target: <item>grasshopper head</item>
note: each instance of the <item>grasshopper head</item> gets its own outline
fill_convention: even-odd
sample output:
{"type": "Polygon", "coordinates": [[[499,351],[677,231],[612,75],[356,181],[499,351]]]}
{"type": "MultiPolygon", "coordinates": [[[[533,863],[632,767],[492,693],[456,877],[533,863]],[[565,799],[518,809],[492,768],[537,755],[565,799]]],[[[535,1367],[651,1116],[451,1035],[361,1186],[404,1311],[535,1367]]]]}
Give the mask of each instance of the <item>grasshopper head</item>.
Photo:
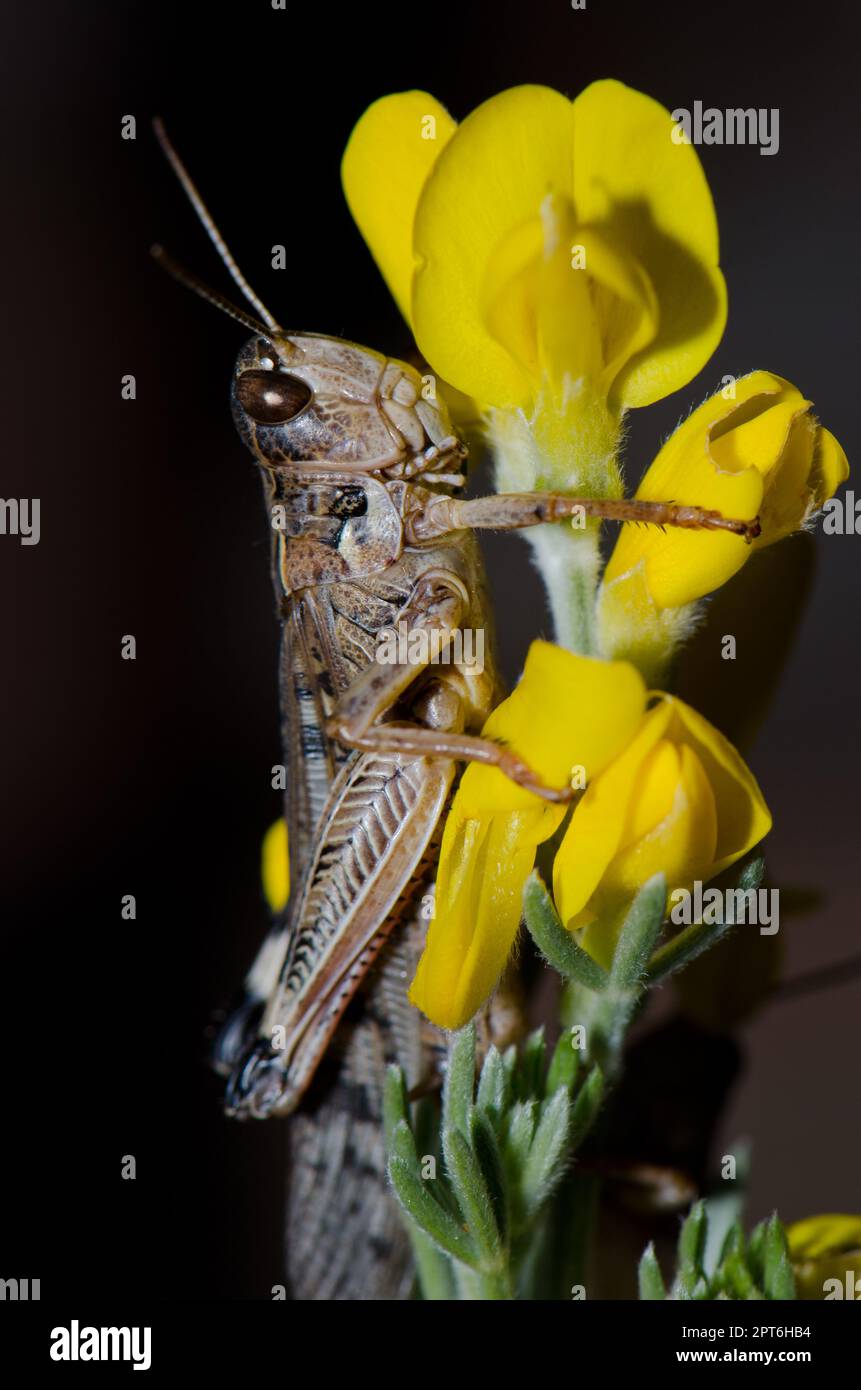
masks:
{"type": "Polygon", "coordinates": [[[439,468],[447,449],[459,449],[443,407],[422,398],[422,379],[413,367],[343,340],[320,335],[283,333],[279,330],[250,339],[239,353],[232,385],[232,411],[240,435],[263,466],[288,467],[293,471],[373,472],[390,470],[407,476],[424,471],[425,462],[439,468]]]}

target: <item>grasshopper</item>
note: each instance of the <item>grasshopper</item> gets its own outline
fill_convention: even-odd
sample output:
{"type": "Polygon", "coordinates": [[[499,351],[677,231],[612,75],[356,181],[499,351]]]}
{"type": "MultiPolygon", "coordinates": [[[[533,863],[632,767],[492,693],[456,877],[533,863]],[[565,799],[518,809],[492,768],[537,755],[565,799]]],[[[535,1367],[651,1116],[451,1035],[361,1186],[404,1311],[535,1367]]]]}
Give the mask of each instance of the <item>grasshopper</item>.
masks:
{"type": "Polygon", "coordinates": [[[244,1001],[220,1030],[214,1063],[227,1077],[226,1112],[240,1118],[294,1114],[290,1129],[292,1181],[288,1201],[288,1261],[294,1294],[317,1298],[406,1296],[410,1276],[399,1225],[385,1192],[380,1090],[385,1063],[397,1059],[413,1087],[426,1082],[440,1051],[439,1040],[408,1003],[405,992],[421,947],[422,919],[416,903],[429,893],[444,815],[460,765],[473,760],[497,767],[518,784],[555,803],[572,799],[571,787],[548,787],[517,753],[481,736],[481,728],[503,692],[493,658],[492,619],[475,530],[512,530],[581,516],[727,530],[752,538],[757,527],[687,505],[515,493],[464,499],[466,451],[441,400],[427,400],[414,367],[340,338],[284,330],[247,283],[161,125],[154,123],[159,141],[206,231],[254,314],[231,303],[174,262],[159,246],[152,251],[169,273],[252,331],[237,357],[231,385],[232,417],[260,472],[272,536],[271,568],[282,634],[280,678],[291,896],[247,976],[244,1001]],[[484,631],[487,656],[481,668],[464,661],[377,660],[378,635],[393,628],[434,639],[427,649],[444,650],[465,630],[484,631]]]}

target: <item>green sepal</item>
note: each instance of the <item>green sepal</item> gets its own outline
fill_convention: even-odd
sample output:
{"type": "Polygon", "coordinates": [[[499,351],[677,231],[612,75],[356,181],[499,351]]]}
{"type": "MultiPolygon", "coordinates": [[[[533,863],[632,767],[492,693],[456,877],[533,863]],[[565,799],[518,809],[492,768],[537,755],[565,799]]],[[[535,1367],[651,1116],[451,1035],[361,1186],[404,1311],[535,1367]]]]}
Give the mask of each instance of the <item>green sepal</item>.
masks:
{"type": "Polygon", "coordinates": [[[643,983],[647,967],[663,923],[666,905],[666,877],[658,872],[641,887],[631,903],[620,932],[610,970],[610,985],[612,989],[626,992],[638,989],[643,983]]]}
{"type": "Polygon", "coordinates": [[[533,871],[525,886],[523,896],[523,910],[527,927],[539,951],[551,966],[566,978],[574,979],[590,990],[599,991],[607,986],[607,973],[578,944],[561,923],[550,895],[539,875],[533,871]]]}
{"type": "MultiPolygon", "coordinates": [[[[714,923],[694,923],[686,927],[654,953],[646,972],[646,982],[650,987],[665,980],[701,955],[729,932],[736,923],[731,915],[714,923]]],[[[764,872],[764,858],[759,854],[744,865],[735,884],[735,889],[747,892],[759,888],[764,872]]]]}

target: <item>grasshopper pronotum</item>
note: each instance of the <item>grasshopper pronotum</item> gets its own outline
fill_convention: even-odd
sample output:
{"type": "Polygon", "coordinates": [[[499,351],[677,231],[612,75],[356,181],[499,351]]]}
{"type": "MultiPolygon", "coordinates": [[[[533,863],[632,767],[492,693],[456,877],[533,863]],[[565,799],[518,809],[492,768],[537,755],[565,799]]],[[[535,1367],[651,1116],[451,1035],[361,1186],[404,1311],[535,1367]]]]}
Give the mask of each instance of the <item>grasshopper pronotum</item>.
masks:
{"type": "Polygon", "coordinates": [[[294,1176],[287,1220],[294,1282],[306,1297],[394,1296],[408,1276],[393,1254],[398,1222],[388,1211],[379,1128],[382,1067],[398,1059],[414,1086],[428,1067],[427,1031],[406,1001],[406,985],[421,933],[416,901],[431,883],[439,830],[459,763],[475,759],[498,767],[513,780],[550,801],[569,800],[571,788],[547,787],[514,752],[481,737],[480,730],[501,693],[489,641],[483,670],[464,663],[437,664],[375,661],[377,634],[397,626],[431,635],[443,646],[462,628],[490,630],[491,620],[475,528],[515,529],[579,516],[731,531],[752,539],[758,526],[687,505],[511,493],[463,500],[465,448],[454,432],[443,403],[423,398],[421,376],[410,366],[341,339],[282,329],[243,276],[158,121],[157,137],[221,258],[255,313],[237,308],[154,248],[154,254],[174,276],[252,330],[238,357],[232,381],[233,420],[260,468],[267,511],[284,519],[273,532],[272,573],[283,629],[280,682],[292,892],[247,978],[245,1002],[219,1033],[215,1065],[228,1076],[227,1113],[260,1118],[293,1112],[304,1098],[349,1005],[352,1017],[339,1032],[333,1075],[319,1080],[290,1127],[294,1176]]]}

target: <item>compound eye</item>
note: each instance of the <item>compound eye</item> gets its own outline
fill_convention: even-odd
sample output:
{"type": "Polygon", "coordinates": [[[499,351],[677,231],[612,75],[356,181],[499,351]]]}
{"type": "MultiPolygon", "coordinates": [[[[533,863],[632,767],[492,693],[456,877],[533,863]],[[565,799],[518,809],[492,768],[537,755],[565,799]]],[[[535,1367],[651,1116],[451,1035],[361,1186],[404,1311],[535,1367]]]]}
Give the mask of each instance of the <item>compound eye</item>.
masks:
{"type": "Polygon", "coordinates": [[[295,418],[310,402],[313,394],[311,388],[301,379],[286,373],[261,370],[247,370],[239,376],[236,383],[236,396],[243,410],[255,421],[262,424],[283,424],[295,418]]]}

